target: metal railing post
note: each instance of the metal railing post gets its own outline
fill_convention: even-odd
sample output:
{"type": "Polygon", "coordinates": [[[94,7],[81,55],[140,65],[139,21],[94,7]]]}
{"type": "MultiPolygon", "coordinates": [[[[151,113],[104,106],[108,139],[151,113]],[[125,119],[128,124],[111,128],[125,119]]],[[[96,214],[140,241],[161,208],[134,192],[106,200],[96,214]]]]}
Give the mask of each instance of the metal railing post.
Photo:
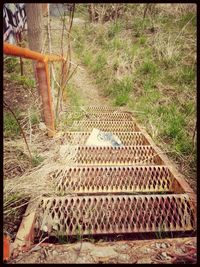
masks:
{"type": "Polygon", "coordinates": [[[50,85],[50,80],[48,66],[48,62],[51,61],[65,61],[65,58],[55,55],[44,55],[26,48],[19,47],[8,43],[4,42],[4,47],[3,45],[4,53],[8,55],[21,57],[30,59],[38,61],[37,62],[36,67],[36,71],[38,79],[38,86],[39,93],[41,97],[43,109],[43,113],[46,126],[48,130],[48,136],[50,137],[54,136],[55,132],[55,127],[54,114],[52,104],[52,99],[50,85]]]}

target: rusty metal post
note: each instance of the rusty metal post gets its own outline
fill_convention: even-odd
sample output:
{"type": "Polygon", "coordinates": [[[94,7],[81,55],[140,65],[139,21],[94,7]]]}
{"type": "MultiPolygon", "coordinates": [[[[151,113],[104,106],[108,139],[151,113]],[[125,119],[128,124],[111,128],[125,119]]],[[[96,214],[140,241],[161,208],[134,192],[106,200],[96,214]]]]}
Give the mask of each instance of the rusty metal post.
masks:
{"type": "Polygon", "coordinates": [[[55,135],[55,127],[54,116],[52,106],[52,99],[50,89],[50,83],[49,78],[48,67],[47,63],[41,62],[37,62],[36,67],[36,72],[38,80],[38,87],[40,95],[42,99],[43,109],[43,113],[46,126],[48,130],[48,136],[51,137],[55,135]]]}
{"type": "Polygon", "coordinates": [[[9,43],[4,42],[3,46],[3,50],[5,54],[13,56],[17,56],[30,59],[35,60],[37,61],[36,68],[36,73],[38,80],[38,85],[39,95],[40,95],[42,99],[43,109],[43,115],[46,126],[48,130],[48,136],[50,137],[54,136],[55,132],[55,128],[54,115],[52,104],[52,99],[50,85],[50,80],[48,66],[48,62],[55,61],[66,61],[65,57],[54,55],[46,55],[33,51],[29,49],[9,44],[9,43]]]}

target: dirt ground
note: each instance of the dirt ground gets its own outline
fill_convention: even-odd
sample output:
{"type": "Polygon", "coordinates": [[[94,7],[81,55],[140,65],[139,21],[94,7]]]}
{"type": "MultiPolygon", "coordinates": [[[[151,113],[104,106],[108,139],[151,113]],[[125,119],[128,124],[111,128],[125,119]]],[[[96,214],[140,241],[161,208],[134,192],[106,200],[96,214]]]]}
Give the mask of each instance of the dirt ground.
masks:
{"type": "Polygon", "coordinates": [[[99,93],[102,91],[97,86],[95,83],[94,79],[92,78],[84,67],[73,53],[72,56],[72,60],[75,64],[79,64],[80,68],[77,68],[77,70],[73,77],[72,77],[71,81],[74,85],[76,91],[81,97],[85,105],[96,105],[109,106],[109,101],[99,93]]]}
{"type": "Polygon", "coordinates": [[[56,244],[43,244],[36,246],[34,245],[29,252],[21,252],[16,254],[17,257],[9,262],[13,264],[18,263],[91,263],[132,263],[132,264],[136,263],[140,264],[145,263],[149,264],[154,263],[158,264],[161,263],[196,263],[196,238],[190,238],[180,238],[157,240],[124,241],[108,242],[100,242],[95,244],[93,243],[84,241],[71,244],[56,245],[56,244]]]}
{"type": "MultiPolygon", "coordinates": [[[[80,60],[76,57],[75,53],[71,49],[71,54],[72,70],[74,70],[78,64],[78,67],[75,72],[70,81],[74,86],[75,93],[74,91],[74,93],[81,97],[81,102],[83,102],[85,106],[90,105],[109,105],[109,100],[103,96],[100,92],[101,92],[101,90],[96,84],[94,79],[88,72],[85,67],[81,64],[80,60]]],[[[62,30],[60,19],[55,17],[51,17],[51,28],[57,30],[52,31],[52,53],[59,54],[60,54],[61,50],[60,49],[60,42],[57,41],[61,39],[61,28],[62,30]]],[[[75,18],[73,22],[75,24],[83,24],[84,26],[84,21],[77,18],[75,18]]],[[[65,42],[64,48],[64,52],[66,52],[66,44],[65,42]]]]}

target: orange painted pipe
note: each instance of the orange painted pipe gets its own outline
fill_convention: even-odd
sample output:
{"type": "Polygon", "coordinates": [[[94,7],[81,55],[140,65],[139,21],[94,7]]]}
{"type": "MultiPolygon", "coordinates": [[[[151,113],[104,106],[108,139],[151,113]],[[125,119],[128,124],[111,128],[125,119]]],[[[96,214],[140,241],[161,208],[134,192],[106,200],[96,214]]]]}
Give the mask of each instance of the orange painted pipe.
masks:
{"type": "Polygon", "coordinates": [[[37,52],[32,51],[26,48],[24,48],[9,44],[4,42],[3,49],[4,53],[8,55],[24,57],[24,58],[28,58],[34,60],[40,61],[44,61],[45,60],[45,56],[37,52]]]}
{"type": "Polygon", "coordinates": [[[57,61],[66,60],[66,59],[60,56],[54,55],[44,55],[26,48],[19,47],[8,43],[4,42],[4,46],[3,46],[5,54],[13,56],[17,56],[30,59],[35,60],[37,61],[37,65],[36,68],[39,86],[39,91],[42,98],[43,108],[44,119],[48,130],[48,136],[54,136],[55,132],[54,115],[52,105],[52,100],[50,84],[50,80],[49,76],[48,65],[47,63],[50,61],[57,61]]]}
{"type": "Polygon", "coordinates": [[[42,99],[42,104],[45,123],[47,127],[48,131],[48,136],[51,137],[55,135],[55,130],[54,117],[52,105],[52,100],[50,88],[49,74],[48,69],[48,64],[44,62],[37,62],[36,67],[37,76],[38,80],[39,88],[39,93],[42,99]]]}
{"type": "Polygon", "coordinates": [[[39,61],[45,62],[52,61],[64,61],[67,60],[63,57],[56,55],[45,55],[31,50],[26,48],[19,47],[15,45],[10,44],[6,42],[4,42],[3,46],[3,50],[5,54],[15,56],[17,56],[34,60],[39,61]]]}
{"type": "Polygon", "coordinates": [[[3,238],[3,259],[4,261],[8,261],[10,257],[10,237],[8,235],[4,235],[3,238]]]}

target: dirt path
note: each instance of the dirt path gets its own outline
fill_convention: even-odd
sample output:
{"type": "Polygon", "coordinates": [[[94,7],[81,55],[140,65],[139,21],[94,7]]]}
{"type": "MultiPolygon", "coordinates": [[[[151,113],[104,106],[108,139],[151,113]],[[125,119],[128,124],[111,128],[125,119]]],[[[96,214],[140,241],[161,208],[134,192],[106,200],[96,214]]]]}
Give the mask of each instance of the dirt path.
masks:
{"type": "MultiPolygon", "coordinates": [[[[79,65],[72,77],[69,83],[73,84],[74,92],[74,94],[78,96],[83,104],[84,105],[110,105],[110,101],[104,97],[103,96],[101,90],[97,85],[94,78],[90,75],[88,71],[85,67],[80,61],[72,49],[72,60],[71,58],[72,64],[72,71],[74,70],[77,64],[79,65]]],[[[60,19],[52,16],[51,21],[51,28],[56,29],[52,31],[52,53],[59,54],[60,54],[60,46],[61,34],[62,28],[60,24],[60,19]]],[[[83,25],[84,21],[77,18],[76,17],[75,24],[78,24],[83,25]]],[[[64,51],[66,51],[66,49],[67,45],[65,43],[64,47],[64,51]]]]}
{"type": "Polygon", "coordinates": [[[72,62],[76,64],[79,64],[79,66],[76,71],[76,72],[72,78],[71,81],[73,84],[75,88],[76,92],[81,98],[82,99],[84,104],[87,105],[109,105],[109,101],[102,95],[101,90],[96,84],[94,78],[90,75],[86,69],[80,62],[74,53],[72,55],[72,62]]]}

